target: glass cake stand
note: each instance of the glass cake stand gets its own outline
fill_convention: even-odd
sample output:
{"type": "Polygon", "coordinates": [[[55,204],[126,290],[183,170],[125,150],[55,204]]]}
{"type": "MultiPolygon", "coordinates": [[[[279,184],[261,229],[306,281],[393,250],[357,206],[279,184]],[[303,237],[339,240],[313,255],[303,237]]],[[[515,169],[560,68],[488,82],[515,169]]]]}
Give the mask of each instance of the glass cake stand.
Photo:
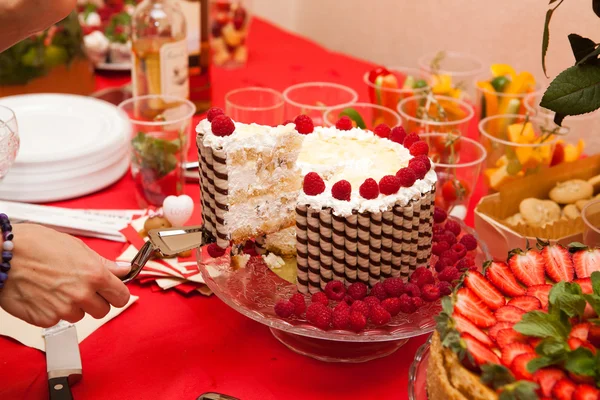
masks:
{"type": "Polygon", "coordinates": [[[409,371],[409,381],[408,392],[409,400],[428,400],[426,380],[431,338],[429,338],[417,351],[414,359],[409,371]]]}
{"type": "MultiPolygon", "coordinates": [[[[291,297],[297,290],[295,285],[273,273],[259,257],[253,257],[244,268],[237,268],[232,264],[229,252],[218,258],[209,257],[205,247],[197,251],[198,266],[205,282],[215,295],[235,310],[248,317],[269,327],[274,337],[290,349],[300,354],[324,361],[333,362],[363,362],[383,357],[393,353],[411,338],[432,332],[435,327],[434,316],[441,311],[440,301],[427,303],[414,314],[400,314],[392,318],[387,325],[379,327],[370,324],[360,333],[343,330],[322,330],[313,326],[303,319],[282,319],[275,314],[274,305],[279,299],[291,297]]],[[[477,265],[482,265],[483,261],[491,258],[486,245],[480,242],[476,260],[477,265]]],[[[456,220],[463,226],[463,230],[476,236],[473,229],[466,227],[462,221],[456,220]]]]}

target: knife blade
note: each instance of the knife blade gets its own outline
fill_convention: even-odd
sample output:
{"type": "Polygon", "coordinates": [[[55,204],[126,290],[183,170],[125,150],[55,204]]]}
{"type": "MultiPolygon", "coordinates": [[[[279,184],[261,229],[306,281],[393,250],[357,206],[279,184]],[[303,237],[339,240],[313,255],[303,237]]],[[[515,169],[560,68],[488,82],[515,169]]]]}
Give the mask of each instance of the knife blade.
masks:
{"type": "Polygon", "coordinates": [[[44,329],[42,334],[45,340],[49,393],[50,400],[72,400],[71,386],[80,380],[82,376],[82,367],[77,336],[77,332],[75,326],[65,321],[60,321],[58,324],[50,328],[44,329]]]}

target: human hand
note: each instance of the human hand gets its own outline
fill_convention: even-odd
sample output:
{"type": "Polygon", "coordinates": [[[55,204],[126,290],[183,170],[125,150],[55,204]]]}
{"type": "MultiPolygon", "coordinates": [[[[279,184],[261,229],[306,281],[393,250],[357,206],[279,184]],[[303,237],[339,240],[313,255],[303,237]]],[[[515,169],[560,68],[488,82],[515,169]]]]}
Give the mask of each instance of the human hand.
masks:
{"type": "Polygon", "coordinates": [[[121,267],[97,254],[77,238],[35,224],[14,224],[13,228],[14,236],[14,247],[10,270],[4,288],[0,290],[0,307],[12,315],[29,323],[42,327],[51,327],[61,319],[71,322],[78,322],[87,313],[96,318],[102,318],[110,311],[110,305],[121,308],[127,304],[130,294],[126,286],[119,280],[118,276],[126,276],[131,266],[121,267]]]}

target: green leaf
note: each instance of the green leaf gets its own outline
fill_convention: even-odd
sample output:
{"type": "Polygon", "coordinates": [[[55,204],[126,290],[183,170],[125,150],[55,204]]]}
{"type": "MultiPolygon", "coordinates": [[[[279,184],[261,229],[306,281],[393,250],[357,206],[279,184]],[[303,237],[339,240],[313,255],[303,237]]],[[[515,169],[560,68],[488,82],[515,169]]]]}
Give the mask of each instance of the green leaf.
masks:
{"type": "Polygon", "coordinates": [[[481,378],[482,382],[487,385],[497,389],[508,384],[515,382],[515,378],[509,369],[501,365],[488,363],[481,366],[482,373],[481,378]]]}
{"type": "MultiPolygon", "coordinates": [[[[548,9],[546,13],[545,21],[544,26],[542,44],[542,65],[543,71],[546,77],[548,76],[546,70],[546,55],[549,44],[549,25],[553,14],[556,9],[562,4],[563,0],[559,0],[561,1],[553,8],[548,9]]],[[[548,3],[551,5],[553,2],[548,3]]]]}
{"type": "Polygon", "coordinates": [[[562,339],[557,339],[552,337],[548,337],[543,340],[535,349],[536,353],[543,356],[555,357],[559,357],[565,354],[568,350],[566,342],[562,339]]]}
{"type": "Polygon", "coordinates": [[[498,398],[500,400],[537,400],[538,398],[536,391],[538,389],[538,385],[532,382],[520,380],[516,382],[509,384],[503,387],[501,392],[498,398]]]}
{"type": "Polygon", "coordinates": [[[595,50],[596,46],[595,42],[590,39],[581,36],[573,33],[568,35],[568,37],[571,47],[574,56],[576,61],[576,64],[580,64],[584,62],[584,59],[588,58],[595,50]]]}
{"type": "Polygon", "coordinates": [[[564,366],[567,370],[571,372],[579,375],[590,376],[596,376],[598,372],[598,368],[597,361],[592,352],[588,348],[580,347],[575,350],[570,352],[567,356],[564,366]]]}
{"type": "Polygon", "coordinates": [[[549,302],[553,308],[557,308],[567,314],[569,317],[582,316],[586,305],[586,301],[582,295],[581,288],[578,284],[566,282],[563,281],[555,284],[549,293],[549,302]]]}
{"type": "Polygon", "coordinates": [[[557,364],[559,361],[547,356],[544,356],[536,358],[528,362],[527,366],[527,370],[531,373],[533,373],[539,369],[552,365],[557,364]]]}
{"type": "Polygon", "coordinates": [[[556,339],[566,338],[570,330],[567,319],[567,325],[565,322],[559,315],[550,314],[540,311],[532,311],[523,315],[521,321],[514,325],[514,330],[527,336],[542,337],[540,338],[552,337],[556,339]]]}
{"type": "Polygon", "coordinates": [[[572,242],[567,246],[570,252],[575,252],[583,250],[587,250],[588,248],[589,247],[584,244],[579,242],[572,242]]]}
{"type": "Polygon", "coordinates": [[[593,293],[600,296],[600,272],[598,271],[593,271],[590,277],[592,284],[593,293]]]}
{"type": "Polygon", "coordinates": [[[358,127],[362,129],[366,129],[366,125],[362,117],[356,109],[349,107],[341,111],[338,117],[339,119],[343,116],[347,116],[348,117],[356,123],[358,127]]]}
{"type": "Polygon", "coordinates": [[[585,65],[572,66],[560,73],[552,82],[544,94],[541,101],[540,106],[551,110],[558,114],[567,116],[588,113],[600,108],[600,66],[583,64],[585,65]]]}
{"type": "Polygon", "coordinates": [[[595,14],[599,17],[600,17],[600,0],[592,0],[592,7],[595,14]]]}
{"type": "Polygon", "coordinates": [[[594,295],[586,294],[582,296],[584,297],[584,298],[590,305],[596,313],[600,315],[600,296],[593,294],[594,295]]]}

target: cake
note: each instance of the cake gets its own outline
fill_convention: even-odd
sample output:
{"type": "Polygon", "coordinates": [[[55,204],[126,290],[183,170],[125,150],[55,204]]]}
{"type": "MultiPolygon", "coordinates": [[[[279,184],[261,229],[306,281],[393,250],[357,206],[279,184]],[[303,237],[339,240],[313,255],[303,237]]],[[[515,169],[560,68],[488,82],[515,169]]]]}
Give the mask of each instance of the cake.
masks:
{"type": "Polygon", "coordinates": [[[516,249],[510,253],[508,263],[494,262],[487,265],[484,274],[474,271],[468,271],[452,296],[442,299],[443,311],[436,319],[437,327],[432,337],[427,372],[427,390],[429,400],[555,399],[599,399],[600,366],[596,355],[600,342],[600,327],[596,324],[600,307],[600,248],[589,249],[578,243],[572,244],[568,249],[558,245],[540,242],[541,251],[516,249]]]}
{"type": "Polygon", "coordinates": [[[435,193],[436,175],[429,160],[421,165],[420,173],[414,173],[409,164],[415,157],[401,144],[360,128],[313,127],[302,135],[294,123],[272,127],[253,124],[234,123],[224,115],[211,116],[209,112],[209,117],[198,124],[197,131],[202,198],[202,213],[206,231],[223,248],[255,238],[259,253],[269,249],[269,238],[276,233],[295,242],[298,290],[302,293],[322,291],[329,281],[338,280],[347,285],[359,281],[371,286],[388,277],[407,277],[418,265],[427,265],[431,251],[432,212],[435,193]],[[336,196],[332,187],[342,180],[349,184],[347,196],[336,196]],[[407,183],[396,176],[399,170],[407,170],[412,177],[407,183]],[[295,238],[288,230],[295,225],[295,238]]]}

